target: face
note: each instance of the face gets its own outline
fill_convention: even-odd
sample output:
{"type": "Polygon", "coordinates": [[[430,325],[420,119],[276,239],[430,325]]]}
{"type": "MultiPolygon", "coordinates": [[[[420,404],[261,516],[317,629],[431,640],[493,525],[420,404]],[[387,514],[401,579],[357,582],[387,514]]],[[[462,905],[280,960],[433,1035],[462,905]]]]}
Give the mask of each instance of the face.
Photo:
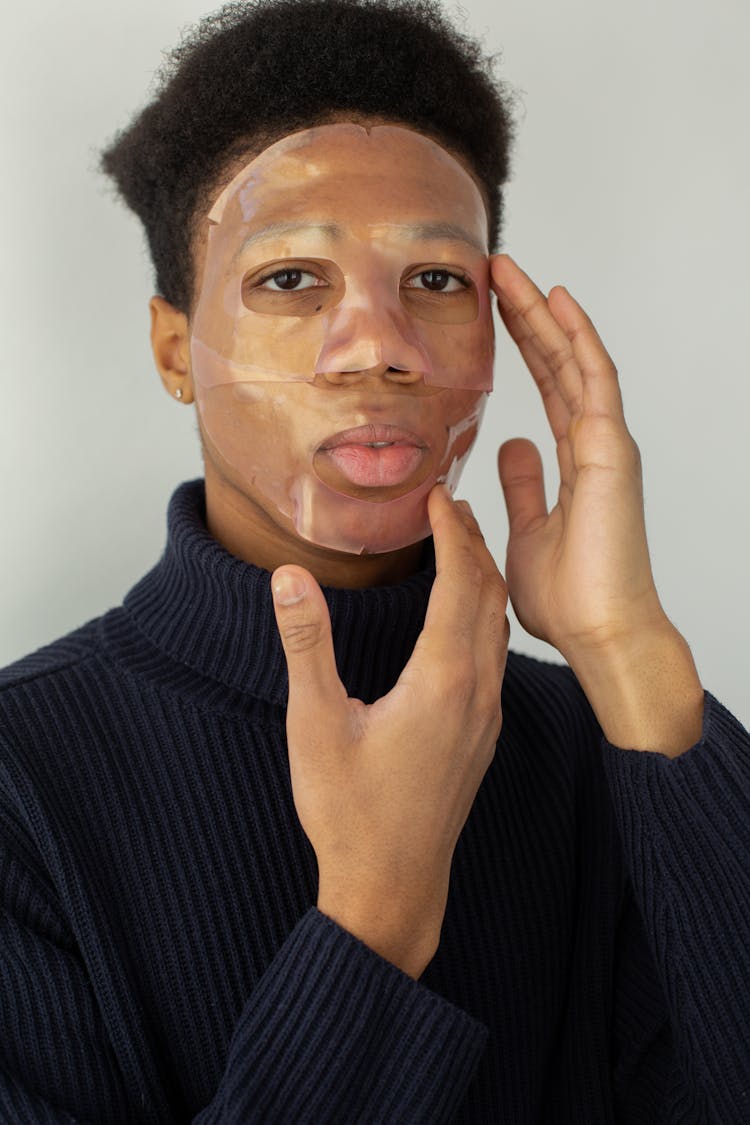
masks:
{"type": "Polygon", "coordinates": [[[203,275],[191,324],[191,369],[204,437],[232,483],[273,522],[282,536],[295,536],[321,547],[359,554],[392,551],[428,536],[426,495],[438,480],[453,489],[476,436],[491,383],[494,339],[490,308],[486,210],[478,187],[463,166],[435,142],[408,128],[341,123],[308,129],[284,138],[247,164],[221,194],[210,211],[203,275]]]}

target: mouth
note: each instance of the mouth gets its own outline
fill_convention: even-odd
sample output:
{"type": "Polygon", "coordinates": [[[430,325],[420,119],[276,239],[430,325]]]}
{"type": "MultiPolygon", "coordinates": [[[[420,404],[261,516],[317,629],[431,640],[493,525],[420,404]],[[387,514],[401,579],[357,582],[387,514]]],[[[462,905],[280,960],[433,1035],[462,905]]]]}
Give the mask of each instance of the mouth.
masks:
{"type": "Polygon", "coordinates": [[[340,432],[324,441],[317,452],[324,455],[347,481],[361,488],[391,488],[402,484],[413,476],[427,455],[429,448],[421,437],[410,431],[388,424],[369,424],[340,432]]]}

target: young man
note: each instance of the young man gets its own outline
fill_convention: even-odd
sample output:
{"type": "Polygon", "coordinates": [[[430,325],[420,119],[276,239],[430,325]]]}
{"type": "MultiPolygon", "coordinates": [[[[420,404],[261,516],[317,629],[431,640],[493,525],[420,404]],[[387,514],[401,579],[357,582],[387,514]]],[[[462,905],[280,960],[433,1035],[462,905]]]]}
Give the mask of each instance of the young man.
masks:
{"type": "Polygon", "coordinates": [[[0,696],[2,891],[0,1098],[3,1120],[26,1122],[736,1122],[747,1120],[750,1020],[743,984],[750,976],[749,738],[699,682],[687,645],[664,613],[648,565],[637,449],[624,423],[615,369],[587,316],[563,287],[545,297],[497,244],[511,123],[479,52],[427,3],[269,0],[226,8],[179,49],[153,102],[105,154],[104,165],[148,229],[160,295],[151,299],[153,355],[168,393],[198,412],[206,478],[179,486],[170,502],[167,551],[118,608],[4,671],[0,696]],[[556,507],[546,510],[537,450],[519,438],[502,446],[498,463],[511,526],[505,585],[468,507],[451,499],[491,386],[493,297],[541,392],[558,448],[561,485],[556,507]],[[526,628],[558,647],[569,669],[507,654],[506,593],[526,628]]]}

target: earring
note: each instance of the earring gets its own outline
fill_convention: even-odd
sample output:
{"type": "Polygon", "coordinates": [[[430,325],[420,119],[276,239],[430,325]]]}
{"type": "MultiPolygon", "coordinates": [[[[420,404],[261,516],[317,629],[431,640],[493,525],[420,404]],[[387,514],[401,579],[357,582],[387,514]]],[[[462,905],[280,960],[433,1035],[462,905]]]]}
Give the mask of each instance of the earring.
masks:
{"type": "Polygon", "coordinates": [[[183,395],[183,390],[179,387],[175,390],[174,394],[177,399],[182,399],[183,395]]]}

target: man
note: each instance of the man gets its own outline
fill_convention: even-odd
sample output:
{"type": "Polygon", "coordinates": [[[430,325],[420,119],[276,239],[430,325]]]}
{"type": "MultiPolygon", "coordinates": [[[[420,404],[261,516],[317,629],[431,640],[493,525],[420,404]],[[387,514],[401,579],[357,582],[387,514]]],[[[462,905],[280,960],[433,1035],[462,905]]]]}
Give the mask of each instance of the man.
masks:
{"type": "Polygon", "coordinates": [[[105,167],[147,227],[160,294],[151,300],[153,356],[169,394],[198,410],[206,476],[175,491],[165,556],[116,609],[3,673],[4,1025],[0,1053],[4,1113],[20,1121],[740,1121],[746,1117],[748,928],[747,733],[699,684],[688,646],[667,618],[653,584],[645,538],[637,447],[626,430],[615,369],[587,316],[563,287],[545,297],[509,257],[495,254],[511,126],[506,107],[473,48],[428,5],[288,2],[230,7],[181,46],[156,98],[104,156],[105,167]],[[492,383],[491,293],[540,390],[559,451],[559,502],[547,511],[537,450],[520,438],[503,444],[498,462],[511,525],[505,585],[468,507],[451,499],[492,383]],[[507,654],[506,592],[526,628],[558,647],[570,670],[507,654]]]}

